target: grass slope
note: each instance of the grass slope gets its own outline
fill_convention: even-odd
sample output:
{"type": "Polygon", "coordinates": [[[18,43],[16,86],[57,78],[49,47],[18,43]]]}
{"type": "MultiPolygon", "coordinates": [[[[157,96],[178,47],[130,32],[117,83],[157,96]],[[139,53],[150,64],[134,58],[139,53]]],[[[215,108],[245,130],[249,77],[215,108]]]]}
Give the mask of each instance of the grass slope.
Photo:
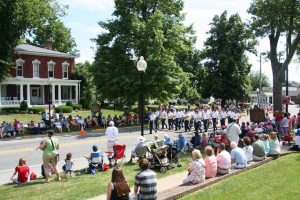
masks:
{"type": "Polygon", "coordinates": [[[300,154],[292,154],[266,164],[236,176],[231,177],[227,179],[198,192],[193,193],[181,199],[184,200],[198,200],[202,199],[209,200],[285,200],[300,200],[300,154]]]}
{"type": "MultiPolygon", "coordinates": [[[[20,185],[10,184],[0,185],[0,200],[37,200],[41,199],[56,200],[64,199],[73,200],[81,200],[91,198],[105,193],[107,186],[111,179],[111,170],[99,173],[94,175],[90,175],[78,173],[73,177],[67,181],[58,182],[55,180],[48,184],[44,184],[42,179],[37,180],[32,182],[20,185]]],[[[134,184],[134,179],[139,169],[137,164],[126,164],[122,167],[126,178],[131,186],[135,185],[134,184]]],[[[180,158],[180,161],[183,166],[179,168],[177,166],[173,169],[168,171],[164,174],[157,172],[157,177],[160,178],[184,171],[186,170],[187,166],[187,157],[192,155],[189,152],[180,158]]]]}

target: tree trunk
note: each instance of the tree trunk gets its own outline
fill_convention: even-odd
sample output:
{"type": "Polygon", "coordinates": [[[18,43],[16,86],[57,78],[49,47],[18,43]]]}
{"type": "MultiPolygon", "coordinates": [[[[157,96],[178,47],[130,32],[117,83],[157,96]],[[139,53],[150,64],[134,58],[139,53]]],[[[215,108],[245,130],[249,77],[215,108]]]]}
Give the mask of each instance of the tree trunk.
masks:
{"type": "Polygon", "coordinates": [[[278,71],[274,71],[273,69],[273,111],[277,111],[281,112],[282,110],[282,82],[280,78],[279,69],[278,71]]]}
{"type": "Polygon", "coordinates": [[[227,100],[223,99],[221,101],[221,107],[224,108],[225,106],[226,101],[227,100]]]}

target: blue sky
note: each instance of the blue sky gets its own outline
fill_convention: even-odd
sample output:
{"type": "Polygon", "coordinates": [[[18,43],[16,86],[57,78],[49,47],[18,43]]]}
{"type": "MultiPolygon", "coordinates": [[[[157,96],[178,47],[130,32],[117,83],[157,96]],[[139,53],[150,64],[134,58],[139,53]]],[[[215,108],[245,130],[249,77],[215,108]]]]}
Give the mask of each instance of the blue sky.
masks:
{"type": "MultiPolygon", "coordinates": [[[[61,3],[69,6],[67,13],[68,15],[62,19],[67,27],[71,28],[72,34],[75,38],[78,48],[80,51],[80,56],[75,62],[93,61],[94,55],[95,43],[91,41],[92,38],[96,38],[97,34],[104,32],[98,24],[99,21],[105,21],[112,18],[111,17],[114,7],[114,0],[57,0],[61,3]]],[[[186,14],[186,24],[193,24],[197,35],[197,48],[201,49],[207,36],[206,33],[210,29],[209,24],[214,16],[215,14],[220,14],[225,10],[227,10],[229,14],[239,13],[243,20],[249,20],[250,16],[248,15],[247,10],[250,4],[251,0],[185,0],[185,6],[184,11],[186,14]]],[[[290,80],[299,80],[300,74],[299,63],[292,63],[290,70],[290,80]]],[[[268,38],[260,39],[260,44],[257,48],[258,52],[265,51],[269,48],[268,38]]],[[[250,63],[253,65],[252,70],[259,71],[259,65],[258,58],[254,55],[249,55],[250,63]]],[[[270,63],[263,63],[262,71],[268,75],[271,81],[272,74],[271,71],[270,63]]]]}

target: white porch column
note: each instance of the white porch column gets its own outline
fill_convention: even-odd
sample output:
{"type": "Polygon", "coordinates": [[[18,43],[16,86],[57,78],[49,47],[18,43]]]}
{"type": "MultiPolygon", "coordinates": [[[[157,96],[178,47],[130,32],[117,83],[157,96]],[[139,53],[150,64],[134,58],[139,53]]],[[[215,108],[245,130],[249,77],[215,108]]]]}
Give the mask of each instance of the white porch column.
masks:
{"type": "Polygon", "coordinates": [[[43,85],[41,85],[41,91],[42,95],[41,93],[42,99],[43,104],[45,104],[45,86],[43,85]]]}
{"type": "Polygon", "coordinates": [[[23,89],[23,84],[20,84],[20,101],[22,102],[24,100],[23,89]]]}
{"type": "Polygon", "coordinates": [[[78,99],[78,83],[75,87],[75,100],[78,105],[79,100],[78,99]]]}
{"type": "Polygon", "coordinates": [[[52,105],[55,105],[55,85],[52,85],[52,105]]]}
{"type": "Polygon", "coordinates": [[[79,85],[78,91],[79,95],[79,100],[78,100],[80,103],[81,93],[81,86],[79,81],[78,85],[79,85]]]}
{"type": "Polygon", "coordinates": [[[59,105],[61,105],[62,104],[61,99],[61,85],[58,85],[58,97],[59,105]]]}
{"type": "Polygon", "coordinates": [[[2,85],[0,83],[0,107],[2,104],[2,85]]]}
{"type": "Polygon", "coordinates": [[[30,95],[31,97],[30,92],[30,84],[27,84],[27,103],[29,107],[31,103],[30,102],[30,95]]]}

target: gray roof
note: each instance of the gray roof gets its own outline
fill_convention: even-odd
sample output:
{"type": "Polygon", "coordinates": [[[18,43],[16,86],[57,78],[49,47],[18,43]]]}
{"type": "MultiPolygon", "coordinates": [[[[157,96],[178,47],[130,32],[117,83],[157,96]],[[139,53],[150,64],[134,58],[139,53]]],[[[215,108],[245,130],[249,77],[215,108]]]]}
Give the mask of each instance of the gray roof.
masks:
{"type": "Polygon", "coordinates": [[[76,58],[77,56],[72,55],[65,53],[60,52],[39,47],[27,44],[20,44],[22,45],[18,45],[15,49],[15,53],[21,54],[32,55],[49,56],[57,57],[72,58],[76,58]]]}

